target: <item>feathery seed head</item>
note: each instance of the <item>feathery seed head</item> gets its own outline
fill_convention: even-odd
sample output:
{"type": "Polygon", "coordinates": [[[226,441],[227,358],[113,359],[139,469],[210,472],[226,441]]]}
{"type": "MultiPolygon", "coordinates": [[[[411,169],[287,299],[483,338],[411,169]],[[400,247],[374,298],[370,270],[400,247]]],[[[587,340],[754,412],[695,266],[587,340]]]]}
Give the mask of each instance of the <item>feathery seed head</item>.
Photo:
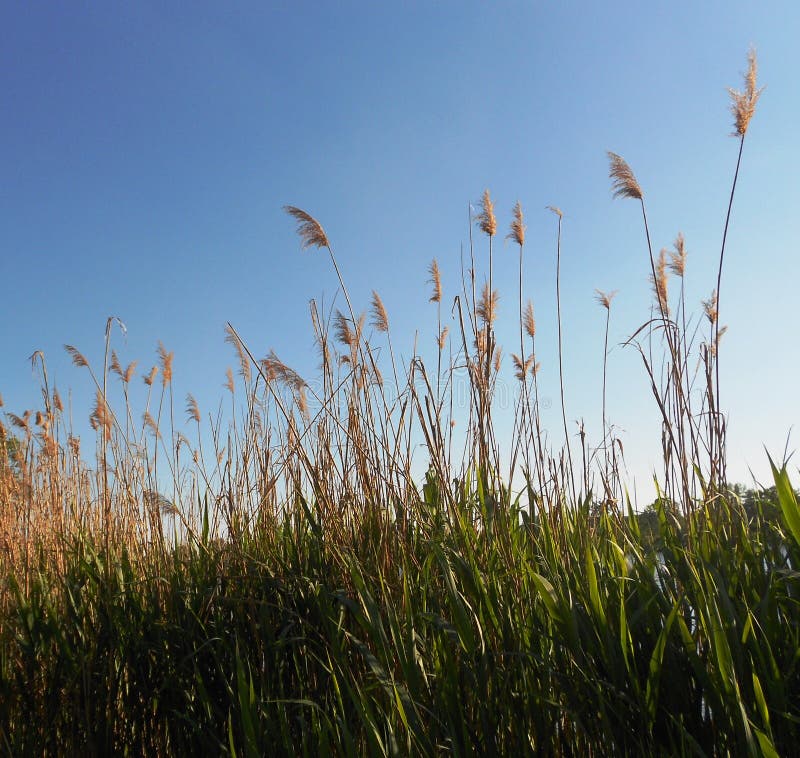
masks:
{"type": "Polygon", "coordinates": [[[682,278],[685,274],[686,260],[685,240],[682,232],[679,232],[674,243],[674,250],[670,252],[670,261],[669,268],[673,273],[682,278]]]}
{"type": "Polygon", "coordinates": [[[432,294],[429,301],[438,303],[441,302],[442,296],[442,289],[440,271],[436,259],[434,258],[429,267],[430,279],[427,281],[433,285],[432,294]]]}
{"type": "Polygon", "coordinates": [[[133,376],[137,363],[138,362],[134,360],[127,366],[122,376],[122,380],[125,384],[129,384],[133,376]]]}
{"type": "Polygon", "coordinates": [[[514,241],[519,245],[523,247],[525,239],[526,226],[524,222],[523,214],[520,202],[518,200],[512,212],[513,213],[513,217],[510,228],[510,233],[506,236],[514,241]]]}
{"type": "Polygon", "coordinates": [[[716,323],[718,317],[717,298],[716,290],[714,290],[708,300],[703,300],[702,305],[706,316],[711,325],[716,323]]]}
{"type": "Polygon", "coordinates": [[[88,363],[85,358],[74,346],[70,345],[64,345],[65,349],[72,359],[73,364],[78,367],[88,367],[88,363]]]}
{"type": "Polygon", "coordinates": [[[240,366],[239,372],[246,383],[250,382],[252,374],[251,371],[250,358],[245,350],[241,341],[231,325],[227,324],[225,328],[226,334],[225,341],[232,345],[236,351],[240,366]]]}
{"type": "Polygon", "coordinates": [[[335,330],[336,338],[344,345],[352,349],[355,343],[355,334],[351,326],[351,320],[346,317],[342,312],[337,310],[335,321],[335,330]]]}
{"type": "Polygon", "coordinates": [[[194,421],[199,424],[201,419],[198,405],[196,400],[191,393],[187,393],[187,403],[186,408],[187,418],[194,421]]]}
{"type": "Polygon", "coordinates": [[[270,351],[269,356],[261,361],[262,368],[266,377],[269,381],[276,379],[297,394],[306,387],[306,383],[299,374],[281,361],[273,351],[270,351]]]}
{"type": "Polygon", "coordinates": [[[476,218],[476,222],[479,228],[490,237],[496,235],[497,225],[493,206],[488,189],[486,189],[483,194],[481,201],[481,209],[476,218]]]}
{"type": "Polygon", "coordinates": [[[122,379],[122,370],[116,353],[112,348],[110,366],[111,371],[117,374],[122,379]]]}
{"type": "Polygon", "coordinates": [[[92,413],[90,417],[90,423],[95,431],[102,431],[105,443],[110,440],[113,422],[113,416],[105,399],[101,391],[96,391],[95,405],[92,413]]]}
{"type": "Polygon", "coordinates": [[[533,304],[531,300],[528,300],[523,316],[523,324],[525,331],[530,338],[534,339],[536,330],[533,304]]]}
{"type": "Polygon", "coordinates": [[[748,70],[744,77],[745,88],[743,92],[730,88],[728,90],[731,100],[731,111],[734,117],[734,124],[735,130],[731,135],[743,137],[746,133],[750,122],[755,112],[756,105],[764,88],[757,89],[757,60],[755,51],[752,47],[748,54],[748,70]]]}
{"type": "Polygon", "coordinates": [[[329,247],[329,241],[320,223],[309,214],[302,210],[296,207],[286,205],[283,209],[297,221],[297,232],[301,240],[301,245],[303,249],[314,246],[318,248],[323,247],[329,247]]]}
{"type": "Polygon", "coordinates": [[[515,375],[518,380],[524,382],[528,374],[535,375],[536,371],[538,370],[539,364],[535,364],[535,356],[533,355],[528,356],[523,363],[519,357],[512,353],[512,358],[515,368],[515,375]]]}
{"type": "Polygon", "coordinates": [[[442,350],[444,349],[449,331],[449,326],[444,326],[441,331],[438,337],[437,341],[439,349],[442,350]]]}
{"type": "Polygon", "coordinates": [[[389,328],[388,316],[384,305],[380,297],[377,292],[373,289],[372,308],[372,319],[371,324],[379,331],[384,332],[388,332],[389,328]]]}
{"type": "Polygon", "coordinates": [[[595,298],[598,303],[608,310],[610,310],[610,306],[612,301],[616,295],[618,291],[616,290],[607,293],[600,290],[601,289],[596,289],[595,292],[596,293],[595,298]]]}
{"type": "Polygon", "coordinates": [[[552,205],[549,205],[545,207],[559,217],[558,218],[560,219],[564,218],[563,217],[563,213],[561,209],[557,207],[552,205]]]}
{"type": "Polygon", "coordinates": [[[491,325],[495,320],[497,313],[497,303],[499,299],[499,292],[495,289],[490,294],[488,282],[484,284],[480,299],[476,307],[477,314],[486,324],[491,325]]]}
{"type": "Polygon", "coordinates": [[[26,410],[22,417],[12,413],[7,414],[13,426],[27,433],[29,432],[29,420],[31,412],[26,410]]]}
{"type": "Polygon", "coordinates": [[[143,376],[144,383],[148,386],[152,386],[154,380],[158,372],[158,366],[153,366],[150,371],[147,375],[143,376]]]}
{"type": "Polygon", "coordinates": [[[162,378],[162,385],[166,386],[172,382],[172,365],[174,357],[174,352],[168,352],[161,341],[159,341],[158,348],[157,350],[161,364],[162,378]]]}
{"type": "Polygon", "coordinates": [[[632,170],[626,161],[619,155],[610,151],[606,151],[610,162],[609,176],[612,180],[613,198],[622,198],[643,199],[643,192],[632,170]]]}
{"type": "Polygon", "coordinates": [[[650,278],[659,308],[664,316],[669,315],[668,296],[668,281],[666,257],[667,250],[662,248],[655,264],[655,279],[651,274],[650,278]]]}

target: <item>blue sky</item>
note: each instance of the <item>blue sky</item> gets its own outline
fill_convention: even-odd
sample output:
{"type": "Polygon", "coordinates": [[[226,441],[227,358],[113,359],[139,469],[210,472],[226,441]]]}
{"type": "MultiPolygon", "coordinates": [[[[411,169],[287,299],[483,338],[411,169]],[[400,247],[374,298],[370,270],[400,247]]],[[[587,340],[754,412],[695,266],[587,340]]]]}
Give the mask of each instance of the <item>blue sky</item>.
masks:
{"type": "MultiPolygon", "coordinates": [[[[217,409],[232,350],[223,342],[225,321],[231,321],[259,357],[271,349],[306,376],[314,372],[308,300],[334,298],[338,284],[325,256],[301,249],[282,205],[299,205],[321,220],[332,242],[355,304],[366,309],[373,287],[385,300],[398,348],[407,355],[418,330],[421,344],[432,344],[436,313],[427,302],[426,267],[437,256],[444,274],[446,298],[457,293],[460,247],[468,238],[467,208],[489,187],[504,236],[515,200],[522,201],[528,225],[526,293],[536,302],[543,395],[553,400],[545,420],[556,439],[559,428],[554,286],[556,221],[544,206],[554,204],[565,210],[562,269],[568,416],[599,432],[603,313],[592,297],[595,287],[620,290],[612,310],[608,414],[623,433],[632,477],[642,485],[659,459],[658,417],[637,354],[618,345],[647,318],[650,302],[647,253],[637,205],[611,198],[605,150],[614,150],[628,159],[645,191],[655,248],[668,247],[682,230],[690,253],[686,294],[697,308],[713,287],[736,150],[725,87],[740,87],[749,45],[757,47],[761,82],[767,86],[747,137],[727,249],[721,320],[729,326],[722,354],[723,402],[730,416],[730,473],[745,482],[749,465],[765,476],[764,446],[780,456],[791,426],[799,421],[796,292],[800,274],[800,144],[797,139],[800,10],[797,4],[701,3],[166,3],[5,3],[0,10],[0,84],[4,105],[0,126],[0,244],[3,279],[0,388],[7,410],[19,413],[41,402],[28,359],[35,349],[44,351],[52,381],[72,395],[76,420],[89,414],[89,377],[71,365],[61,346],[70,342],[99,365],[107,316],[116,315],[128,328],[113,341],[123,361],[137,359],[143,371],[153,364],[158,339],[175,352],[175,393],[194,392],[204,413],[217,409]]],[[[515,311],[516,248],[497,243],[495,280],[501,291],[501,319],[515,311]]]]}

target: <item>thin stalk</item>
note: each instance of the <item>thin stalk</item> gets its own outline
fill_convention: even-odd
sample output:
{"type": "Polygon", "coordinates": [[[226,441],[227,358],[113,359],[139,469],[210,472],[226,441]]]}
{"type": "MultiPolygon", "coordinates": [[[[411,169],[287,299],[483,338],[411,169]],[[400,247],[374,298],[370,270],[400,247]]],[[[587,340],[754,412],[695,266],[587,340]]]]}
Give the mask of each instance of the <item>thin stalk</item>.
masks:
{"type": "Polygon", "coordinates": [[[560,269],[561,247],[562,221],[562,216],[559,212],[558,217],[557,256],[556,289],[557,305],[558,339],[559,377],[562,418],[570,477],[572,488],[573,501],[576,502],[576,496],[573,466],[565,408],[565,399],[563,375],[563,343],[560,296],[560,269]]]}
{"type": "MultiPolygon", "coordinates": [[[[716,295],[717,318],[714,326],[713,341],[715,368],[715,381],[716,411],[718,415],[721,409],[720,400],[719,355],[720,295],[721,281],[726,243],[733,203],[742,157],[745,134],[741,134],[734,177],[732,184],[726,216],[720,255],[717,279],[716,295]]],[[[718,439],[720,459],[720,464],[724,469],[724,446],[722,436],[722,426],[718,418],[715,426],[718,439]]]]}

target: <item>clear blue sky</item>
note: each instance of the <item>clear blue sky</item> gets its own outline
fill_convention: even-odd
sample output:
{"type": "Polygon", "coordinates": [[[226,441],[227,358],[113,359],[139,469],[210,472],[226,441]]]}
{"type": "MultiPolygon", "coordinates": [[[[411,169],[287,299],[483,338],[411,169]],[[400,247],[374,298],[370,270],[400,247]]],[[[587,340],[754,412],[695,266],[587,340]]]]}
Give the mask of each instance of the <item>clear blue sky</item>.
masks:
{"type": "MultiPolygon", "coordinates": [[[[726,256],[721,320],[730,326],[722,353],[723,400],[730,417],[730,469],[734,479],[747,480],[747,465],[765,474],[764,445],[780,456],[789,428],[800,420],[796,388],[800,219],[800,96],[800,7],[796,2],[618,3],[526,2],[350,3],[4,3],[0,9],[0,250],[2,270],[0,391],[10,412],[39,407],[39,396],[28,358],[38,348],[46,354],[51,377],[65,395],[71,387],[76,418],[89,414],[89,376],[71,365],[61,346],[69,342],[100,364],[106,318],[116,314],[128,327],[113,339],[123,361],[137,359],[143,371],[153,364],[158,339],[175,352],[176,395],[194,392],[204,414],[217,408],[226,367],[235,362],[222,330],[230,319],[259,357],[271,348],[303,374],[313,374],[308,299],[335,296],[337,283],[324,255],[301,250],[283,204],[299,205],[319,219],[330,237],[357,307],[366,307],[372,287],[383,294],[399,349],[408,355],[415,330],[431,345],[436,315],[427,302],[426,266],[436,255],[444,273],[446,298],[456,293],[460,245],[468,239],[467,206],[490,188],[504,236],[514,201],[522,201],[528,224],[526,287],[538,314],[542,393],[554,402],[545,419],[556,439],[559,427],[554,295],[555,218],[543,208],[552,203],[565,211],[562,271],[568,415],[599,432],[603,316],[593,288],[621,290],[612,309],[609,418],[623,430],[630,471],[641,485],[658,461],[659,422],[637,355],[617,345],[646,319],[651,300],[646,249],[637,205],[611,199],[605,151],[610,148],[628,159],[645,191],[656,250],[684,231],[689,252],[687,295],[696,304],[712,290],[736,150],[725,87],[740,87],[749,45],[757,47],[764,94],[749,130],[726,256]]],[[[495,279],[501,291],[501,319],[515,309],[516,249],[499,243],[495,279]]]]}

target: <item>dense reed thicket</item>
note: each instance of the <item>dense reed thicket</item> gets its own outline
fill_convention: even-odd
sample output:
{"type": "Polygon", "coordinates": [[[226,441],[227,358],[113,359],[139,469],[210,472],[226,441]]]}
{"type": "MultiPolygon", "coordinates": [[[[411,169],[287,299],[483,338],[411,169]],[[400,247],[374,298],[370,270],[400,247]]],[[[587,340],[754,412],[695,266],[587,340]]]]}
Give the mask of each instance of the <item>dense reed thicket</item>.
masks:
{"type": "MultiPolygon", "coordinates": [[[[86,454],[48,378],[44,355],[31,358],[41,372],[43,406],[0,425],[0,746],[10,755],[73,754],[389,755],[606,754],[780,755],[790,753],[800,735],[800,510],[784,464],[773,467],[776,489],[745,505],[725,477],[725,419],[719,408],[719,294],[727,228],[747,128],[760,92],[752,54],[743,92],[731,92],[739,150],[716,284],[699,323],[688,314],[683,290],[671,299],[667,279],[685,275],[686,255],[682,234],[671,254],[652,251],[643,191],[627,162],[609,153],[614,193],[640,203],[655,295],[654,313],[628,341],[641,355],[661,417],[664,463],[654,514],[658,527],[644,531],[627,498],[619,445],[603,405],[603,439],[592,448],[583,434],[574,450],[567,429],[563,370],[559,367],[565,445],[555,449],[540,419],[534,308],[524,297],[525,229],[522,207],[515,206],[508,236],[519,247],[518,342],[511,347],[517,385],[511,438],[497,439],[495,392],[503,362],[495,331],[498,295],[493,286],[493,247],[499,228],[488,191],[474,220],[478,236],[452,306],[455,328],[443,325],[444,287],[436,260],[430,266],[431,300],[436,310],[435,355],[396,361],[388,313],[375,292],[368,313],[356,312],[325,229],[308,212],[290,206],[303,246],[325,250],[341,284],[346,310],[323,314],[312,300],[311,321],[321,374],[311,383],[273,354],[257,359],[231,324],[227,334],[238,361],[238,376],[228,372],[231,413],[205,422],[191,394],[185,403],[190,432],[175,420],[171,353],[160,345],[158,364],[143,377],[149,391],[144,408],[134,409],[129,394],[136,364],[123,365],[112,346],[115,318],[108,319],[103,367],[95,369],[74,346],[66,349],[95,386],[93,457],[86,454]],[[412,451],[423,444],[428,471],[420,476],[412,451]],[[468,407],[459,409],[454,386],[464,378],[468,407]]],[[[614,293],[597,293],[609,324],[614,293]]],[[[562,213],[553,206],[558,232],[555,254],[560,262],[562,213]]]]}

